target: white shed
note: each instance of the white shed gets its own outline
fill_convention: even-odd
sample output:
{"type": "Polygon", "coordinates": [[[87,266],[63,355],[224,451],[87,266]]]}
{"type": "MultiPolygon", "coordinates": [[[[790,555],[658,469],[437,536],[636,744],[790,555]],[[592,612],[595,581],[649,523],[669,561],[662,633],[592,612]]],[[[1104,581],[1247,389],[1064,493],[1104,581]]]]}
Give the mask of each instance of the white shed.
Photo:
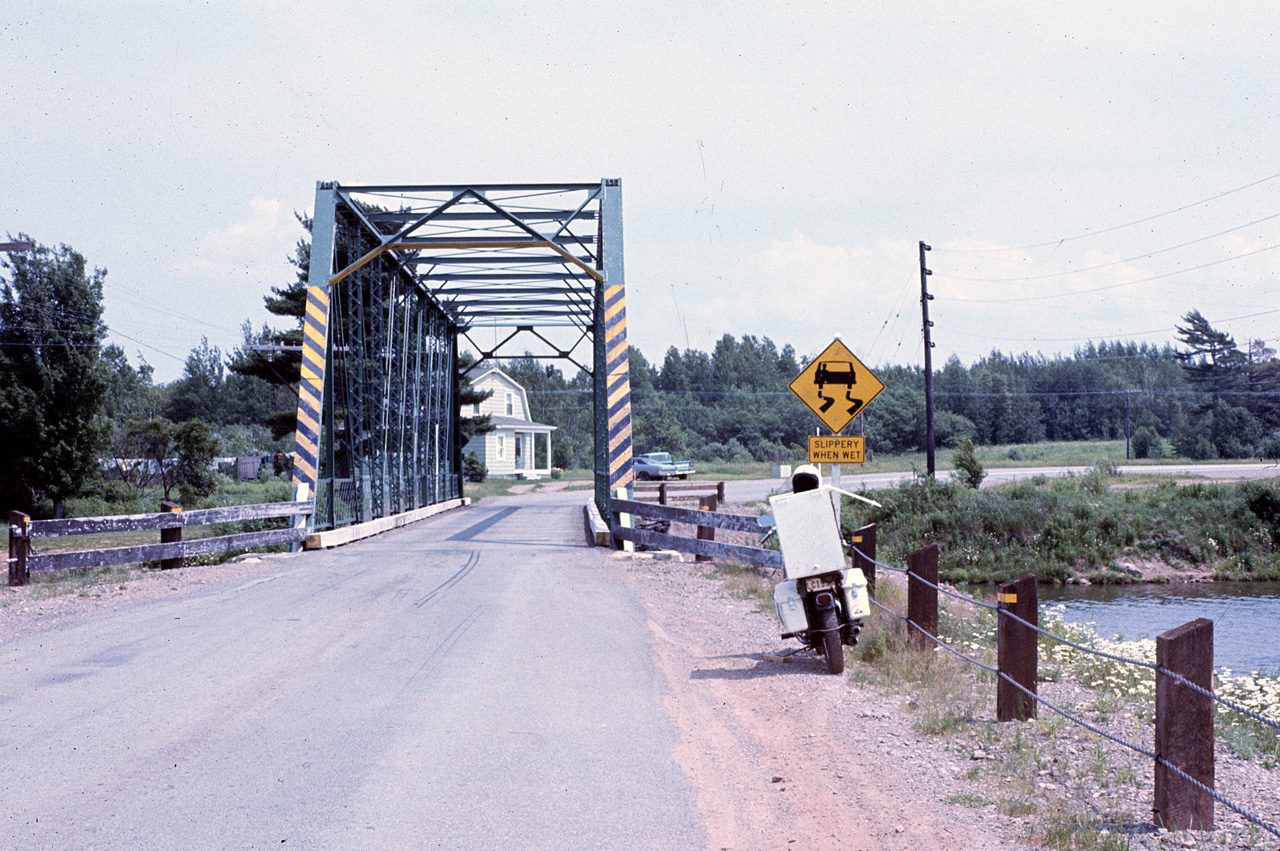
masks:
{"type": "Polygon", "coordinates": [[[471,374],[470,380],[474,389],[494,391],[489,398],[461,412],[465,416],[478,416],[488,414],[495,429],[489,433],[473,437],[463,448],[463,456],[475,451],[491,475],[534,479],[550,475],[551,459],[550,433],[557,427],[534,422],[530,419],[527,395],[523,387],[499,369],[495,367],[471,374]]]}

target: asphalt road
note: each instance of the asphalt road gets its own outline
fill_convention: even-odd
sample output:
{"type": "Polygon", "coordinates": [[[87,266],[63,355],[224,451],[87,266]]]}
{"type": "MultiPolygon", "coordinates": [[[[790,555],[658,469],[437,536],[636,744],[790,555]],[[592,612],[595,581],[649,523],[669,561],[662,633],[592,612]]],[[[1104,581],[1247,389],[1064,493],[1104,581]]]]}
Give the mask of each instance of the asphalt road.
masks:
{"type": "MultiPolygon", "coordinates": [[[[1118,469],[1123,474],[1138,474],[1184,476],[1215,481],[1234,481],[1249,479],[1280,477],[1280,466],[1270,463],[1234,463],[1218,464],[1121,465],[1118,469]]],[[[1058,466],[1056,467],[990,468],[982,484],[984,488],[1038,476],[1057,477],[1086,474],[1091,468],[1087,466],[1058,466]]],[[[761,501],[771,494],[789,489],[789,481],[781,479],[726,481],[726,500],[732,502],[761,501]]],[[[913,472],[858,473],[855,467],[845,466],[841,478],[841,486],[849,490],[888,488],[916,477],[913,472]]],[[[944,479],[950,475],[949,471],[938,471],[937,478],[944,479]]]]}
{"type": "Polygon", "coordinates": [[[608,553],[583,546],[582,494],[504,499],[496,507],[474,506],[337,550],[302,554],[247,582],[206,586],[186,596],[103,614],[0,644],[0,774],[5,801],[0,846],[8,848],[416,848],[663,849],[703,847],[705,834],[688,780],[671,756],[678,737],[663,704],[664,681],[655,671],[643,607],[614,577],[608,553]]]}

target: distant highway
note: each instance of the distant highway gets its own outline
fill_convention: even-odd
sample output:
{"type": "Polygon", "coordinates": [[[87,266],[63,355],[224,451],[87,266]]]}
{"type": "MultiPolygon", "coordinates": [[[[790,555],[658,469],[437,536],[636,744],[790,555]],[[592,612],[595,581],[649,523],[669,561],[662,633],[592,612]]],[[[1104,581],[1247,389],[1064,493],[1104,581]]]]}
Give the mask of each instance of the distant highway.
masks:
{"type": "MultiPolygon", "coordinates": [[[[1220,463],[1212,464],[1125,465],[1117,467],[1122,474],[1185,476],[1216,481],[1234,481],[1280,477],[1280,466],[1272,463],[1220,463]]],[[[1086,474],[1092,468],[1088,466],[1049,466],[1042,467],[989,468],[981,487],[985,488],[1040,476],[1055,477],[1086,474]]],[[[755,480],[725,481],[726,499],[731,502],[745,502],[763,500],[771,494],[785,490],[789,487],[787,479],[759,479],[755,480]]],[[[841,486],[849,490],[889,488],[913,479],[917,474],[911,471],[868,473],[847,472],[852,468],[846,466],[841,477],[841,486]]],[[[940,471],[936,474],[940,480],[950,477],[950,471],[940,471]]]]}

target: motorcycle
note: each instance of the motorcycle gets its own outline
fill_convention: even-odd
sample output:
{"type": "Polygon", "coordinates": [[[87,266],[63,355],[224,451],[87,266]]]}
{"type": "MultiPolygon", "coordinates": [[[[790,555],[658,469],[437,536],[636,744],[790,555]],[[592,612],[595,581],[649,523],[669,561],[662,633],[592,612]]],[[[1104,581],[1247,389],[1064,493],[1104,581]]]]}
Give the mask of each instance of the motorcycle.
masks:
{"type": "Polygon", "coordinates": [[[811,465],[801,465],[792,477],[792,493],[771,496],[769,500],[773,516],[762,521],[773,526],[771,534],[777,534],[784,561],[784,578],[774,588],[775,609],[782,627],[782,638],[798,638],[805,646],[824,656],[828,673],[839,674],[844,670],[843,646],[855,646],[870,608],[866,579],[862,569],[849,567],[839,529],[840,496],[846,496],[878,506],[873,500],[823,483],[819,470],[811,465]]]}

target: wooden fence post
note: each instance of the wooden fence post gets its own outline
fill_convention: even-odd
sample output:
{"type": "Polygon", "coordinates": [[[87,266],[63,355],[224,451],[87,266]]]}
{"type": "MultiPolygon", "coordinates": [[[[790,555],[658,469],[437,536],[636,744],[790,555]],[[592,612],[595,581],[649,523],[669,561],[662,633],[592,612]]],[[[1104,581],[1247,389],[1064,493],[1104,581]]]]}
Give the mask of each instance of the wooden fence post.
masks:
{"type": "MultiPolygon", "coordinates": [[[[160,528],[160,543],[173,543],[182,541],[182,527],[160,528]]],[[[168,501],[162,501],[161,506],[162,513],[182,512],[182,505],[168,501]]],[[[173,569],[181,566],[182,558],[161,559],[161,569],[173,569]]]]}
{"type": "MultiPolygon", "coordinates": [[[[718,503],[717,497],[711,495],[700,498],[699,509],[707,511],[717,511],[718,503]]],[[[698,526],[697,533],[697,539],[702,540],[715,541],[715,528],[710,526],[698,526]]],[[[695,555],[695,561],[700,562],[708,562],[713,561],[712,556],[699,555],[695,555]]]]}
{"type": "MultiPolygon", "coordinates": [[[[1172,672],[1209,691],[1213,689],[1213,621],[1201,617],[1156,637],[1155,751],[1157,755],[1210,789],[1214,789],[1214,709],[1212,699],[1175,680],[1165,672],[1172,672]]],[[[1214,830],[1214,799],[1157,761],[1154,770],[1154,823],[1171,830],[1214,830]]]]}
{"type": "MultiPolygon", "coordinates": [[[[1034,695],[1037,691],[1038,635],[1034,630],[1008,617],[1005,612],[1014,615],[1031,624],[1038,626],[1038,587],[1035,575],[1027,574],[1019,578],[998,585],[997,635],[998,639],[998,670],[1034,695]]],[[[1035,699],[1002,677],[997,679],[997,722],[1028,720],[1037,716],[1037,705],[1035,699]]]]}
{"type": "Polygon", "coordinates": [[[873,598],[875,594],[876,564],[876,523],[871,523],[854,531],[852,544],[853,556],[853,567],[861,569],[866,577],[868,593],[873,598]]]}
{"type": "Polygon", "coordinates": [[[723,503],[726,499],[725,494],[725,481],[721,481],[717,483],[717,498],[719,502],[723,503]]]}
{"type": "Polygon", "coordinates": [[[663,505],[667,505],[667,484],[665,481],[660,483],[658,491],[659,495],[659,504],[663,505]]]}
{"type": "Polygon", "coordinates": [[[908,619],[920,629],[910,628],[910,641],[914,646],[921,649],[933,649],[937,645],[920,632],[920,630],[936,638],[938,629],[938,594],[936,588],[926,585],[921,579],[937,585],[938,569],[938,544],[930,544],[911,553],[908,558],[908,596],[907,609],[908,619]]]}
{"type": "Polygon", "coordinates": [[[27,584],[29,578],[27,561],[30,550],[30,518],[26,513],[10,510],[9,515],[9,541],[8,584],[13,587],[27,584]]]}

